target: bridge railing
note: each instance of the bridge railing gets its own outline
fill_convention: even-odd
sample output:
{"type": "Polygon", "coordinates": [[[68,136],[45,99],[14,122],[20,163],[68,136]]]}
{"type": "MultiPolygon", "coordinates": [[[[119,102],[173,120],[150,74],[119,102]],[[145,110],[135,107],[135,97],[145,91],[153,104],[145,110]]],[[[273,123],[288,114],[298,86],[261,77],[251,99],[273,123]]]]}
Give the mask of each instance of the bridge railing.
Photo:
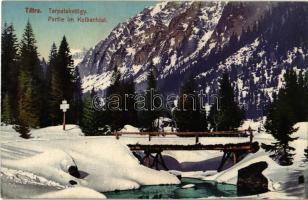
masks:
{"type": "Polygon", "coordinates": [[[125,135],[135,135],[148,136],[148,140],[151,141],[151,138],[156,136],[162,136],[173,135],[181,137],[195,137],[195,143],[198,144],[199,142],[199,137],[249,137],[249,142],[252,143],[253,139],[253,131],[255,130],[249,129],[245,130],[239,131],[222,131],[202,132],[113,132],[113,135],[117,136],[116,137],[116,139],[120,139],[120,136],[125,135]]]}

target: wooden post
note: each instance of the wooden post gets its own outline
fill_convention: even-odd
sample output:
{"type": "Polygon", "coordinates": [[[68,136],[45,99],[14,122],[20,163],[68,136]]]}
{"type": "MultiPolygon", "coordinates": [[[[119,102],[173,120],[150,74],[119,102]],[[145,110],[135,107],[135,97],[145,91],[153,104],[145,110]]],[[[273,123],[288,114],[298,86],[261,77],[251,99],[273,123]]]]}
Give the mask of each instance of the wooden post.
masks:
{"type": "Polygon", "coordinates": [[[68,109],[69,109],[69,105],[66,100],[63,100],[61,104],[60,103],[60,108],[63,112],[63,130],[65,130],[65,128],[66,118],[65,120],[66,115],[65,114],[68,109]]]}
{"type": "Polygon", "coordinates": [[[149,137],[148,138],[150,142],[151,140],[151,134],[149,132],[149,137]]]}
{"type": "Polygon", "coordinates": [[[235,165],[237,162],[237,155],[235,151],[233,153],[233,164],[235,165]]]}
{"type": "Polygon", "coordinates": [[[250,127],[249,126],[248,132],[249,130],[250,143],[251,144],[252,144],[253,138],[253,133],[250,127]]]}
{"type": "Polygon", "coordinates": [[[63,130],[65,130],[66,120],[66,114],[65,113],[67,112],[63,112],[63,130]]]}
{"type": "Polygon", "coordinates": [[[195,138],[195,143],[198,144],[199,142],[199,138],[197,134],[195,138]]]}

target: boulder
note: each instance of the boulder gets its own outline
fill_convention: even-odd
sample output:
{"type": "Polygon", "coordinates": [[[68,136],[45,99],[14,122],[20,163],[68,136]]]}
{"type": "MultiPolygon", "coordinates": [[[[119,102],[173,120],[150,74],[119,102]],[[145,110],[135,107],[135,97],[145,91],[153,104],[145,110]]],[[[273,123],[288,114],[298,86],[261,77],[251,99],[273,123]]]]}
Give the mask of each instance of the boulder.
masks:
{"type": "Polygon", "coordinates": [[[254,163],[246,167],[239,170],[238,173],[237,190],[238,196],[254,195],[257,194],[263,193],[268,191],[268,181],[266,177],[262,174],[262,171],[266,169],[268,166],[267,162],[262,161],[260,162],[254,163]]]}

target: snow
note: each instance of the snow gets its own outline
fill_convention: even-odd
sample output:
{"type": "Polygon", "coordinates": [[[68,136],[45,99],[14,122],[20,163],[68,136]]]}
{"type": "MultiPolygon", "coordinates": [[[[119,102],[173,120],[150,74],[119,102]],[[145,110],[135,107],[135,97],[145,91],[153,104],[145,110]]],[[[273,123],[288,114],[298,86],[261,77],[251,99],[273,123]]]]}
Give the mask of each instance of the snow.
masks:
{"type": "Polygon", "coordinates": [[[108,71],[99,75],[91,75],[85,76],[82,80],[82,85],[83,93],[89,92],[90,91],[94,88],[96,90],[101,89],[99,90],[103,90],[110,86],[111,83],[112,71],[108,71]]]}
{"type": "Polygon", "coordinates": [[[153,64],[157,65],[158,64],[161,62],[160,57],[156,56],[157,57],[153,58],[153,64]]]}
{"type": "Polygon", "coordinates": [[[175,38],[171,38],[170,42],[170,46],[173,47],[175,44],[175,38]]]}
{"type": "MultiPolygon", "coordinates": [[[[147,135],[124,135],[120,136],[119,141],[123,144],[134,144],[155,145],[159,144],[170,145],[174,145],[178,144],[185,145],[194,145],[195,143],[195,138],[193,137],[179,137],[175,135],[170,135],[162,136],[164,135],[159,136],[155,136],[151,137],[151,141],[149,141],[149,139],[147,135]]],[[[220,144],[231,144],[244,143],[249,142],[249,137],[240,137],[242,138],[234,137],[200,137],[199,139],[199,143],[203,145],[220,144]]]]}
{"type": "Polygon", "coordinates": [[[132,47],[128,47],[130,48],[126,48],[127,54],[127,55],[132,56],[134,56],[136,52],[136,50],[132,47]]]}
{"type": "Polygon", "coordinates": [[[150,15],[153,16],[157,14],[162,11],[162,9],[166,6],[168,2],[166,1],[167,2],[163,2],[158,4],[153,7],[151,12],[150,15]]]}
{"type": "Polygon", "coordinates": [[[23,184],[39,185],[43,185],[53,187],[60,189],[62,189],[65,187],[57,182],[51,181],[41,176],[36,175],[32,173],[23,171],[21,170],[10,169],[3,166],[2,165],[0,171],[0,175],[1,177],[5,177],[10,180],[11,180],[16,183],[23,184]]]}
{"type": "Polygon", "coordinates": [[[175,66],[177,59],[177,54],[175,53],[171,55],[173,56],[170,57],[170,64],[166,66],[165,67],[163,71],[166,72],[170,70],[173,66],[175,66]]]}
{"type": "Polygon", "coordinates": [[[268,168],[263,171],[263,174],[266,176],[274,173],[283,167],[280,166],[267,155],[263,150],[259,150],[258,152],[254,154],[250,154],[241,161],[232,167],[228,169],[216,174],[216,175],[205,178],[207,180],[214,180],[218,182],[233,184],[237,184],[237,175],[238,170],[257,162],[264,161],[269,165],[268,168]]]}
{"type": "Polygon", "coordinates": [[[293,135],[292,133],[292,137],[299,137],[300,139],[307,140],[308,138],[308,122],[298,122],[300,123],[296,123],[294,126],[294,128],[298,128],[298,129],[293,135]]]}
{"type": "Polygon", "coordinates": [[[234,66],[245,64],[243,63],[248,61],[246,60],[251,57],[254,51],[255,51],[259,44],[260,43],[258,37],[254,42],[243,47],[235,53],[228,57],[225,61],[220,63],[219,68],[230,68],[231,66],[232,65],[236,65],[234,66]]]}
{"type": "Polygon", "coordinates": [[[23,171],[30,172],[39,176],[44,177],[49,180],[52,180],[62,185],[66,185],[70,180],[74,180],[68,172],[68,168],[71,166],[76,166],[76,165],[73,159],[70,155],[63,151],[58,149],[53,150],[48,150],[42,153],[29,157],[23,159],[13,160],[2,160],[2,166],[12,169],[18,169],[23,171]]]}
{"type": "MultiPolygon", "coordinates": [[[[301,122],[294,125],[299,129],[291,136],[299,138],[290,144],[296,148],[293,166],[281,166],[271,159],[268,153],[261,149],[256,153],[249,154],[238,163],[223,171],[217,173],[216,168],[223,152],[213,151],[164,151],[163,155],[174,159],[181,165],[187,163],[195,164],[204,163],[202,167],[209,169],[205,171],[158,171],[142,166],[125,144],[194,144],[194,139],[182,138],[175,136],[167,136],[153,137],[149,143],[147,136],[131,135],[122,135],[118,141],[114,136],[84,137],[77,125],[68,125],[68,131],[62,131],[61,126],[49,127],[42,129],[31,130],[32,139],[27,140],[20,138],[11,126],[1,126],[1,150],[2,164],[0,174],[2,180],[8,180],[16,184],[25,185],[33,185],[34,189],[39,186],[45,186],[52,189],[46,193],[34,195],[40,198],[105,198],[100,192],[138,188],[142,185],[171,184],[178,184],[177,175],[227,183],[236,184],[238,170],[257,162],[264,161],[269,165],[262,173],[268,179],[270,192],[248,197],[255,198],[268,198],[299,197],[288,190],[295,190],[302,194],[304,190],[303,184],[298,186],[297,177],[306,170],[304,149],[307,145],[307,138],[308,122],[301,122]],[[71,166],[77,166],[82,176],[78,178],[71,176],[67,169],[71,166]],[[78,184],[73,187],[68,181],[74,181],[78,184]],[[208,165],[213,165],[210,169],[208,165]],[[212,163],[206,162],[211,160],[212,163]]],[[[250,126],[253,130],[260,128],[260,133],[255,133],[254,141],[268,144],[274,141],[272,136],[263,131],[263,121],[246,120],[240,129],[246,129],[250,126]]],[[[202,144],[219,144],[246,142],[249,138],[212,138],[207,137],[199,139],[202,144]]],[[[121,131],[126,132],[138,132],[138,128],[126,124],[121,131]]],[[[188,188],[193,185],[184,185],[188,188]]]]}
{"type": "MultiPolygon", "coordinates": [[[[296,196],[287,193],[288,190],[292,191],[293,190],[304,195],[304,191],[303,184],[299,185],[297,181],[297,177],[301,174],[305,174],[307,167],[305,163],[304,148],[307,147],[307,138],[308,122],[301,122],[294,125],[294,126],[299,128],[291,137],[300,137],[296,140],[289,144],[296,149],[294,158],[293,165],[289,166],[280,166],[268,156],[270,154],[261,149],[255,154],[250,154],[238,163],[230,168],[212,176],[203,176],[203,180],[213,180],[225,183],[236,184],[237,180],[237,174],[238,170],[256,162],[265,161],[269,166],[263,171],[263,175],[268,179],[269,183],[269,188],[270,192],[258,195],[252,196],[250,197],[273,198],[291,198],[296,196]]],[[[269,144],[274,141],[272,136],[264,132],[261,132],[254,137],[254,140],[260,143],[264,143],[269,144]]]]}
{"type": "Polygon", "coordinates": [[[257,131],[259,129],[263,127],[262,122],[260,121],[249,120],[245,120],[241,126],[240,125],[239,130],[248,130],[250,128],[253,130],[257,131]]]}
{"type": "Polygon", "coordinates": [[[124,129],[122,129],[118,132],[139,132],[141,131],[137,128],[133,126],[130,125],[126,125],[122,128],[124,129]]]}
{"type": "Polygon", "coordinates": [[[222,152],[216,151],[192,151],[194,152],[188,151],[165,151],[162,153],[176,159],[177,161],[181,163],[186,162],[197,162],[207,160],[221,156],[222,156],[222,152]]]}
{"type": "MultiPolygon", "coordinates": [[[[40,138],[34,138],[27,140],[18,137],[1,137],[1,150],[2,162],[1,175],[9,176],[5,174],[15,175],[8,170],[20,171],[15,177],[20,177],[20,174],[33,174],[34,178],[26,178],[30,180],[40,177],[44,178],[38,183],[48,186],[58,184],[59,187],[66,187],[71,186],[70,181],[75,181],[78,186],[86,187],[99,192],[132,189],[138,188],[142,185],[175,184],[179,183],[177,177],[165,171],[157,171],[141,165],[126,145],[123,145],[113,137],[87,137],[71,134],[70,139],[64,134],[58,134],[52,137],[48,134],[43,137],[45,131],[56,132],[59,130],[59,126],[55,126],[40,130],[32,130],[33,135],[40,135],[40,138]],[[73,177],[68,171],[69,166],[76,166],[82,175],[80,178],[73,177]],[[9,169],[3,172],[4,167],[9,169]],[[71,141],[74,137],[74,142],[71,141]]],[[[7,126],[4,130],[11,130],[14,136],[14,130],[7,126]]],[[[130,126],[126,126],[127,130],[132,128],[130,126]]],[[[32,177],[29,175],[23,177],[32,177]]]]}
{"type": "Polygon", "coordinates": [[[195,187],[194,186],[196,185],[192,184],[188,184],[181,187],[184,189],[189,188],[195,187]]]}
{"type": "Polygon", "coordinates": [[[71,187],[73,188],[68,188],[63,190],[52,192],[50,192],[35,196],[35,198],[45,198],[49,199],[56,198],[56,199],[63,198],[80,198],[85,199],[83,198],[90,199],[90,198],[97,199],[106,199],[106,197],[102,194],[94,190],[88,188],[82,187],[71,187]]]}
{"type": "Polygon", "coordinates": [[[142,67],[142,65],[133,65],[132,67],[134,75],[135,74],[137,74],[140,70],[142,67]]]}

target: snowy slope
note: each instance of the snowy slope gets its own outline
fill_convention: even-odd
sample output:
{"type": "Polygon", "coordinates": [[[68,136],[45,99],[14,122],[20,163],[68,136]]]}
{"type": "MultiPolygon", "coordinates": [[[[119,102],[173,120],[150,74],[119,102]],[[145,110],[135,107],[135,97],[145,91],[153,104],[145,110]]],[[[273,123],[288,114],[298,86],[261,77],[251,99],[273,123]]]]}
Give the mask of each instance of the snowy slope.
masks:
{"type": "MultiPolygon", "coordinates": [[[[127,146],[121,144],[115,138],[105,137],[83,137],[73,134],[69,137],[65,134],[50,138],[50,135],[43,137],[45,130],[43,128],[39,138],[33,138],[29,140],[20,139],[19,137],[1,138],[1,176],[11,176],[13,181],[24,173],[29,174],[33,174],[33,176],[28,175],[24,177],[42,177],[37,179],[33,178],[29,180],[40,185],[64,187],[70,186],[72,181],[77,183],[77,185],[93,189],[100,192],[138,188],[142,185],[169,184],[176,184],[180,182],[175,176],[163,171],[156,171],[140,165],[138,160],[133,155],[127,146]],[[81,178],[73,177],[69,172],[70,166],[76,166],[81,173],[81,178]],[[17,173],[8,173],[17,169],[17,173]]],[[[57,132],[59,127],[48,127],[49,132],[57,132]]],[[[32,131],[34,135],[38,135],[39,130],[32,131]]]]}
{"type": "Polygon", "coordinates": [[[78,66],[83,80],[83,86],[84,92],[90,91],[93,87],[97,89],[104,89],[108,87],[108,83],[110,78],[109,74],[116,65],[126,78],[133,77],[138,84],[145,80],[148,65],[152,61],[156,64],[161,78],[165,77],[178,69],[185,70],[181,67],[196,57],[203,49],[210,39],[221,16],[224,6],[224,2],[163,2],[149,8],[145,8],[142,12],[125,22],[118,25],[105,40],[101,41],[92,51],[91,49],[78,66]]]}
{"type": "Polygon", "coordinates": [[[293,68],[298,72],[307,72],[308,48],[305,38],[297,39],[302,35],[307,36],[308,5],[301,3],[253,2],[161,2],[151,8],[146,8],[140,13],[115,27],[108,37],[101,41],[92,49],[88,51],[83,60],[78,66],[81,74],[83,91],[88,92],[93,88],[97,90],[104,90],[109,87],[111,74],[116,65],[124,78],[132,78],[136,82],[136,91],[141,91],[145,88],[148,65],[152,62],[157,66],[158,86],[162,92],[166,94],[178,92],[181,85],[190,75],[194,76],[200,89],[206,89],[208,97],[216,93],[218,88],[218,81],[224,71],[229,71],[231,82],[235,89],[235,94],[241,104],[247,109],[246,117],[255,119],[263,115],[264,106],[271,100],[272,94],[277,91],[283,85],[282,78],[286,69],[293,68]],[[233,35],[239,42],[229,43],[233,35]],[[277,8],[273,16],[268,15],[277,8]]]}

